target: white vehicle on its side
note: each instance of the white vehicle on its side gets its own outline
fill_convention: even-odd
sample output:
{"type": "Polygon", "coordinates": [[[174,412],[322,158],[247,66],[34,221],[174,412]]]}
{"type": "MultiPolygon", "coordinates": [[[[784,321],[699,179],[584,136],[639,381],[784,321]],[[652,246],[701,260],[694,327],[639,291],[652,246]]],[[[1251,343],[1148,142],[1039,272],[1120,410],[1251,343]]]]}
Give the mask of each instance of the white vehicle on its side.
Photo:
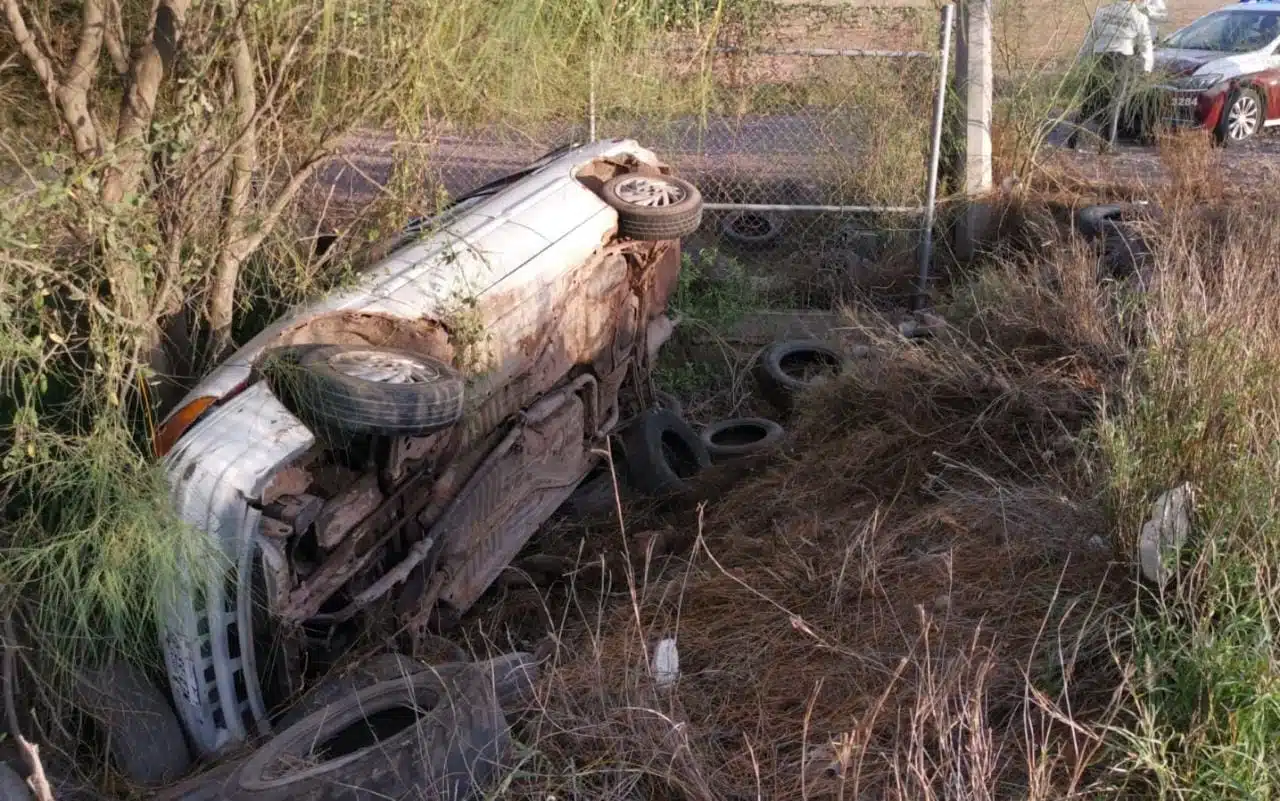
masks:
{"type": "MultiPolygon", "coordinates": [[[[679,239],[700,227],[703,204],[698,190],[633,141],[615,140],[557,152],[466,197],[432,222],[431,231],[410,235],[350,287],[302,308],[264,330],[199,383],[165,420],[156,435],[177,511],[223,555],[223,564],[191,566],[189,586],[162,617],[161,630],[173,702],[190,743],[204,756],[270,733],[277,705],[295,691],[321,643],[340,641],[375,609],[402,630],[419,631],[426,621],[453,618],[470,608],[539,527],[597,464],[593,452],[631,411],[647,407],[647,370],[671,324],[664,313],[680,267],[679,239]]],[[[655,440],[682,439],[694,449],[692,462],[654,466],[676,480],[705,465],[705,452],[679,418],[647,415],[655,440]]]]}

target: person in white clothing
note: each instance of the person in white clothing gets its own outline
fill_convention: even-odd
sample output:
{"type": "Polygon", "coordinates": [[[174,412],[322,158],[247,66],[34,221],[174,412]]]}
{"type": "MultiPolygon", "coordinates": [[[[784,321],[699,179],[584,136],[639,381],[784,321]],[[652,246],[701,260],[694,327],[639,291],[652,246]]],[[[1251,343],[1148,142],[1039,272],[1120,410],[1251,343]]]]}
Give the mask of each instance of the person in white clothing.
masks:
{"type": "MultiPolygon", "coordinates": [[[[1120,0],[1097,10],[1078,56],[1088,67],[1085,96],[1081,116],[1082,127],[1102,122],[1103,114],[1109,114],[1109,125],[1103,147],[1114,147],[1121,111],[1139,74],[1151,73],[1154,63],[1154,44],[1151,21],[1142,6],[1152,0],[1120,0]]],[[[1077,139],[1078,129],[1070,138],[1072,147],[1077,139]]]]}
{"type": "Polygon", "coordinates": [[[1143,0],[1141,4],[1142,9],[1150,21],[1151,37],[1153,41],[1159,41],[1158,26],[1162,23],[1167,22],[1169,18],[1167,5],[1165,0],[1143,0]]]}

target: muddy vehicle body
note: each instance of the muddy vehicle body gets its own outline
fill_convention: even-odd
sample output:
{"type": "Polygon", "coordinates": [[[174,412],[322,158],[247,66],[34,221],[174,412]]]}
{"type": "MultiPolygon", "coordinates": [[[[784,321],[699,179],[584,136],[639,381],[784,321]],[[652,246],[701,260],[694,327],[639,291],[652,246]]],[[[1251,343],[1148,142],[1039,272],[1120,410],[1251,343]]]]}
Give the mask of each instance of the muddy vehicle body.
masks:
{"type": "Polygon", "coordinates": [[[544,522],[598,463],[608,436],[629,413],[646,405],[647,374],[656,350],[672,327],[664,312],[680,267],[679,239],[701,223],[701,196],[645,149],[627,139],[551,153],[529,168],[471,194],[434,221],[428,234],[409,235],[352,286],[292,313],[261,333],[196,386],[158,429],[157,440],[178,512],[222,557],[189,565],[188,582],[161,614],[160,628],[173,703],[195,749],[206,756],[270,732],[275,705],[295,692],[320,643],[333,643],[375,609],[404,629],[466,612],[544,522]]]}

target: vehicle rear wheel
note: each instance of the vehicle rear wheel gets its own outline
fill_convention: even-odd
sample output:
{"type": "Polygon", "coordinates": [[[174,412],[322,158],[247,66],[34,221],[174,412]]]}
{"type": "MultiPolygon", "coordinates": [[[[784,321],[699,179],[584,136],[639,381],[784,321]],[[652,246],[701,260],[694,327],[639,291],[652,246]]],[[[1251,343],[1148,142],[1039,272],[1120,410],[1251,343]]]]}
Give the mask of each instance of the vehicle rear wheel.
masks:
{"type": "Polygon", "coordinates": [[[606,182],[600,190],[601,198],[617,212],[620,236],[635,240],[652,241],[676,240],[693,233],[702,225],[703,201],[699,190],[692,183],[672,176],[625,173],[606,182]]]}
{"type": "Polygon", "coordinates": [[[1230,94],[1223,108],[1222,117],[1215,131],[1216,141],[1225,146],[1237,146],[1252,139],[1261,129],[1265,120],[1264,106],[1258,91],[1248,87],[1239,87],[1230,94]]]}
{"type": "Polygon", "coordinates": [[[433,358],[405,351],[367,346],[316,346],[300,349],[291,356],[274,360],[271,366],[273,388],[302,420],[326,432],[396,436],[419,436],[450,427],[462,416],[465,387],[464,378],[451,366],[433,358]]]}

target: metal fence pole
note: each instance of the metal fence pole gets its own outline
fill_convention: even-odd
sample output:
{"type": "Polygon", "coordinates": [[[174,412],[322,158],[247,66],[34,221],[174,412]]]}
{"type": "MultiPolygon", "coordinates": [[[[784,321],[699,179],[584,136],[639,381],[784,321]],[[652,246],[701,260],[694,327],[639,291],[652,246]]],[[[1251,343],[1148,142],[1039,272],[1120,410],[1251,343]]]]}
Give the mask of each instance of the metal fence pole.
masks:
{"type": "Polygon", "coordinates": [[[913,305],[917,309],[922,307],[928,295],[929,275],[933,252],[933,230],[936,212],[936,199],[943,123],[948,77],[955,5],[950,3],[942,8],[941,40],[937,92],[935,96],[930,158],[927,182],[923,227],[919,247],[919,286],[913,305]]]}
{"type": "Polygon", "coordinates": [[[595,62],[593,58],[589,73],[589,140],[592,144],[597,141],[596,89],[596,75],[595,62]]]}

